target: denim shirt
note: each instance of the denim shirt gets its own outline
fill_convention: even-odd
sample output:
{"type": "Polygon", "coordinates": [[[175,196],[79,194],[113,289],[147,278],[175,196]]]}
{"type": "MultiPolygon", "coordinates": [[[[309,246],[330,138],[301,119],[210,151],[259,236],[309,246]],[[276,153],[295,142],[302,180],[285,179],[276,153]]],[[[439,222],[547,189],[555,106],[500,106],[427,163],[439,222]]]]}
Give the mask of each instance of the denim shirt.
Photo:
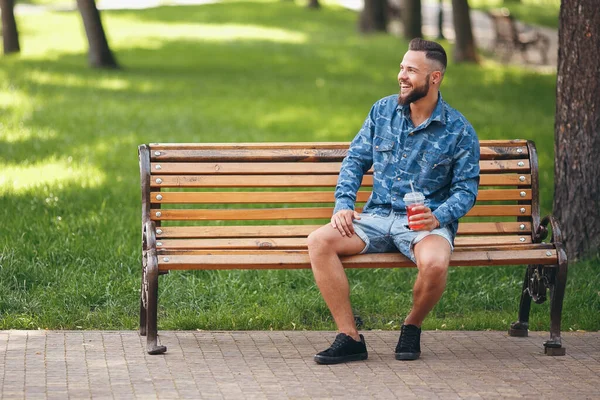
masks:
{"type": "Polygon", "coordinates": [[[391,212],[407,214],[403,196],[411,191],[410,184],[412,179],[415,191],[424,193],[426,205],[431,208],[441,227],[448,226],[455,236],[459,219],[467,213],[475,203],[478,190],[480,168],[479,164],[480,152],[478,139],[473,128],[463,115],[448,105],[439,93],[438,102],[431,116],[418,127],[414,127],[410,115],[410,105],[398,106],[397,95],[385,97],[374,104],[361,129],[353,140],[342,164],[335,192],[335,212],[346,209],[354,209],[356,195],[365,173],[373,166],[373,189],[368,201],[363,208],[363,212],[387,217],[391,212]]]}

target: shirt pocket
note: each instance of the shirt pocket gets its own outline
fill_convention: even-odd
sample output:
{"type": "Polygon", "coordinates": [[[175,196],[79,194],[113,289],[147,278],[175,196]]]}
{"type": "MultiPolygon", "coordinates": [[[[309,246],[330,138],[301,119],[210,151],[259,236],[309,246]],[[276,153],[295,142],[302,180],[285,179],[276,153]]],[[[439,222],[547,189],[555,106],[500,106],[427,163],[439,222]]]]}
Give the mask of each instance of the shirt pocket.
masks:
{"type": "Polygon", "coordinates": [[[392,154],[395,142],[391,139],[383,138],[375,135],[373,143],[374,154],[373,161],[373,166],[375,173],[382,173],[389,164],[392,158],[392,154]]]}
{"type": "Polygon", "coordinates": [[[447,155],[441,152],[433,150],[429,150],[419,154],[418,163],[420,168],[419,179],[418,179],[420,188],[425,192],[425,195],[431,194],[451,182],[451,169],[453,164],[452,159],[447,155]]]}

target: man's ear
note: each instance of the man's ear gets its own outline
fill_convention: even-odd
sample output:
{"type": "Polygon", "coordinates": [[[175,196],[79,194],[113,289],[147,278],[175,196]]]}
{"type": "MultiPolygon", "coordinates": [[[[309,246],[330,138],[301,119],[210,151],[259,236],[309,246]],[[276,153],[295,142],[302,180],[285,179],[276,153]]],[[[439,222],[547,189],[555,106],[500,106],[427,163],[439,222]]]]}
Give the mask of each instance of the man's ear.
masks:
{"type": "Polygon", "coordinates": [[[431,74],[431,83],[434,84],[438,84],[441,82],[442,76],[441,71],[433,71],[431,74]]]}

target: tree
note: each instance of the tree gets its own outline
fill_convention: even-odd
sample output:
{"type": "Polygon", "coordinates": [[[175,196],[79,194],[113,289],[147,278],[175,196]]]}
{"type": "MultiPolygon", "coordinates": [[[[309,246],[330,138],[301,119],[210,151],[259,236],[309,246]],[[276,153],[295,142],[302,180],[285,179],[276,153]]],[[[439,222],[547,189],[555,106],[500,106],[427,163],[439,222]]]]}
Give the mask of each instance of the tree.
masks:
{"type": "Polygon", "coordinates": [[[0,0],[0,8],[2,23],[2,31],[4,54],[16,53],[20,52],[20,49],[18,33],[14,12],[14,0],[0,0]]]}
{"type": "Polygon", "coordinates": [[[559,38],[555,132],[555,191],[553,211],[561,225],[563,237],[569,257],[575,259],[594,254],[600,247],[600,165],[597,158],[600,153],[600,73],[598,67],[600,60],[600,10],[596,0],[562,0],[559,19],[559,38]]]}
{"type": "Polygon", "coordinates": [[[316,9],[320,9],[321,6],[320,5],[319,0],[309,0],[307,7],[309,8],[316,9]]]}
{"type": "Polygon", "coordinates": [[[119,67],[109,47],[102,24],[99,12],[97,8],[94,0],[77,0],[77,5],[81,14],[89,45],[89,50],[88,54],[90,65],[99,68],[119,68],[119,67]]]}
{"type": "Polygon", "coordinates": [[[403,21],[404,29],[404,34],[407,39],[412,39],[418,37],[422,37],[422,23],[421,0],[404,0],[404,6],[402,12],[403,21]]]}
{"type": "Polygon", "coordinates": [[[468,62],[477,63],[478,60],[475,43],[472,30],[472,26],[470,16],[470,8],[467,0],[452,0],[452,11],[454,28],[456,37],[455,42],[454,57],[454,61],[458,63],[463,62],[468,62]]]}
{"type": "Polygon", "coordinates": [[[359,16],[359,31],[363,33],[378,32],[387,32],[387,25],[389,17],[388,12],[387,0],[364,0],[364,6],[359,16]]]}

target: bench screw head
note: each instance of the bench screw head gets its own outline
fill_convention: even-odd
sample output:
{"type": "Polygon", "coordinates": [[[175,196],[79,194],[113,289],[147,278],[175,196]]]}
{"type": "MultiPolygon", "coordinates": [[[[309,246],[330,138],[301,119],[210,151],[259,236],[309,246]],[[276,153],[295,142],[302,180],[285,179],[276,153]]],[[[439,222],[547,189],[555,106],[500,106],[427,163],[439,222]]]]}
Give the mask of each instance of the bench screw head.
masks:
{"type": "Polygon", "coordinates": [[[520,230],[524,230],[525,229],[525,225],[523,224],[522,224],[519,226],[520,230]]]}
{"type": "Polygon", "coordinates": [[[525,208],[521,208],[520,211],[523,215],[526,211],[526,209],[525,208]]]}
{"type": "Polygon", "coordinates": [[[522,152],[523,154],[523,149],[522,148],[518,148],[517,151],[517,153],[521,154],[522,152]]]}
{"type": "Polygon", "coordinates": [[[162,242],[157,242],[157,246],[162,246],[162,242]]]}
{"type": "Polygon", "coordinates": [[[526,178],[524,177],[526,176],[520,176],[519,179],[519,181],[524,182],[526,178]]]}
{"type": "Polygon", "coordinates": [[[159,211],[160,212],[156,212],[156,217],[161,217],[162,213],[159,211]]]}
{"type": "Polygon", "coordinates": [[[526,196],[526,192],[525,191],[521,191],[520,194],[521,197],[525,197],[526,196]]]}
{"type": "Polygon", "coordinates": [[[158,200],[162,200],[163,196],[162,198],[162,194],[161,196],[160,194],[156,196],[157,201],[158,200]]]}
{"type": "Polygon", "coordinates": [[[160,154],[160,151],[155,151],[154,155],[156,156],[160,156],[161,152],[160,154]]]}
{"type": "Polygon", "coordinates": [[[162,166],[161,168],[161,165],[156,165],[155,168],[157,170],[161,170],[162,166]]]}
{"type": "Polygon", "coordinates": [[[160,229],[157,229],[156,232],[156,234],[160,235],[161,234],[164,232],[160,229]]]}
{"type": "Polygon", "coordinates": [[[163,182],[162,179],[158,178],[157,178],[155,182],[158,184],[161,184],[163,182]]]}
{"type": "Polygon", "coordinates": [[[521,241],[519,242],[525,242],[525,238],[523,237],[522,236],[519,240],[521,241]]]}
{"type": "Polygon", "coordinates": [[[553,254],[549,251],[547,251],[546,254],[547,256],[551,256],[553,254]]]}
{"type": "Polygon", "coordinates": [[[524,162],[520,161],[522,162],[518,162],[518,166],[521,167],[523,167],[525,165],[524,162]]]}
{"type": "Polygon", "coordinates": [[[167,257],[166,257],[162,260],[165,262],[169,262],[170,259],[167,257]]]}

